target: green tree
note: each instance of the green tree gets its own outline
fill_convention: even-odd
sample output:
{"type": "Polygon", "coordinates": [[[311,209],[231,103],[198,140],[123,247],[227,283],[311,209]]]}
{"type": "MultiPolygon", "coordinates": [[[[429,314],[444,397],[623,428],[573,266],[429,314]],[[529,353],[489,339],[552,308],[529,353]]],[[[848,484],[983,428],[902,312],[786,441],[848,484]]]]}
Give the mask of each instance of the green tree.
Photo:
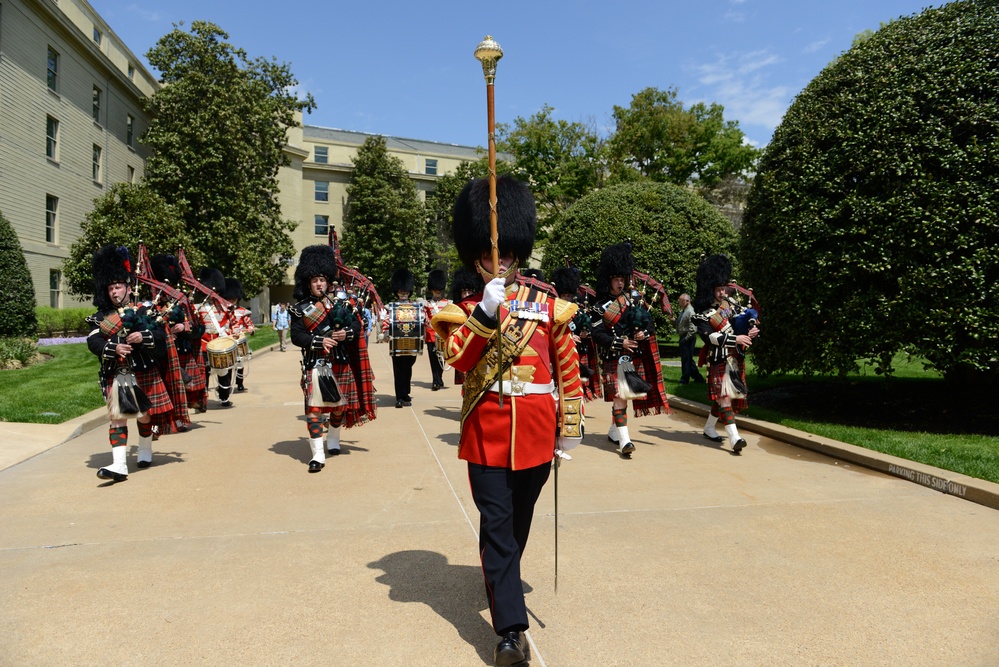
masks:
{"type": "Polygon", "coordinates": [[[542,268],[548,276],[556,268],[565,265],[565,259],[580,269],[584,282],[595,277],[601,253],[605,247],[629,239],[633,241],[636,268],[660,280],[673,300],[683,291],[694,291],[696,269],[703,255],[720,252],[732,254],[737,244],[737,235],[731,224],[713,207],[689,189],[671,184],[645,181],[605,187],[578,200],[555,224],[545,250],[542,268]]]}
{"type": "Polygon", "coordinates": [[[358,150],[353,160],[354,168],[347,190],[348,198],[342,237],[342,255],[348,264],[358,266],[364,275],[372,277],[380,293],[388,295],[391,275],[397,268],[409,268],[420,279],[428,264],[431,240],[431,230],[415,185],[408,175],[402,161],[388,153],[384,137],[374,136],[367,139],[358,150]]]}
{"type": "Polygon", "coordinates": [[[614,181],[627,181],[642,177],[655,181],[679,184],[694,184],[704,188],[710,188],[728,176],[747,177],[754,167],[761,151],[745,143],[745,138],[736,121],[724,121],[722,105],[697,103],[686,109],[675,88],[664,90],[649,87],[634,95],[628,109],[615,105],[612,112],[617,127],[608,141],[610,167],[614,181]]]}
{"type": "Polygon", "coordinates": [[[36,333],[35,292],[29,269],[22,248],[12,225],[0,211],[0,303],[4,304],[0,314],[0,337],[34,337],[36,333]]]}
{"type": "Polygon", "coordinates": [[[281,282],[294,248],[289,232],[296,223],[282,218],[278,198],[278,169],[288,161],[283,152],[287,128],[297,126],[295,112],[314,108],[310,94],[302,101],[292,93],[297,82],[287,65],[260,58],[250,60],[245,52],[227,42],[229,35],[210,22],[194,21],[188,33],[176,26],[147,53],[150,64],[160,72],[163,86],[147,103],[153,120],[141,140],[154,151],[146,166],[146,178],[151,188],[177,207],[191,234],[193,245],[211,266],[241,280],[247,293],[254,294],[266,285],[281,282]]]}
{"type": "Polygon", "coordinates": [[[999,21],[999,1],[956,2],[890,23],[831,63],[795,99],[761,160],[743,223],[741,256],[750,282],[764,302],[764,334],[753,348],[758,366],[765,371],[830,372],[854,369],[857,359],[873,359],[879,372],[890,371],[892,358],[901,350],[917,352],[944,374],[966,369],[999,372],[999,209],[996,205],[999,186],[999,59],[995,58],[999,21]]]}
{"type": "Polygon", "coordinates": [[[593,128],[581,123],[552,119],[554,109],[546,104],[535,114],[527,119],[517,116],[512,125],[502,124],[497,125],[497,149],[514,157],[513,174],[530,185],[538,207],[539,227],[552,222],[574,202],[599,186],[604,170],[601,140],[593,128]]]}
{"type": "MultiPolygon", "coordinates": [[[[440,176],[436,181],[434,191],[427,194],[426,207],[426,215],[433,242],[430,249],[430,260],[431,268],[446,268],[449,272],[456,269],[460,264],[453,239],[453,208],[459,194],[469,180],[486,177],[488,173],[488,158],[484,157],[476,162],[464,162],[458,165],[454,172],[440,176]]],[[[498,160],[497,171],[503,173],[510,167],[498,160]]]]}
{"type": "Polygon", "coordinates": [[[138,241],[145,243],[150,256],[160,253],[174,254],[181,246],[195,271],[204,261],[204,257],[194,244],[177,209],[143,183],[138,184],[118,183],[113,186],[101,197],[95,200],[93,208],[81,224],[81,237],[70,246],[69,257],[63,262],[63,271],[69,293],[83,297],[91,297],[93,293],[92,254],[105,244],[127,247],[133,260],[137,259],[138,241]]]}

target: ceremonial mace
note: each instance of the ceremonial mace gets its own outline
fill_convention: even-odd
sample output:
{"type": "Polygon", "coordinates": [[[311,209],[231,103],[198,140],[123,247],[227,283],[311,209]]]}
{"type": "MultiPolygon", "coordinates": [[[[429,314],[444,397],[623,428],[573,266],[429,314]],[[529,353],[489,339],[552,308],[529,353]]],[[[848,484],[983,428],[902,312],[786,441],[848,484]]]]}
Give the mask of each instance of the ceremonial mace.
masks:
{"type": "MultiPolygon", "coordinates": [[[[491,253],[493,268],[493,278],[499,277],[500,273],[498,242],[498,224],[496,182],[496,159],[494,101],[494,87],[497,63],[503,55],[503,50],[497,42],[488,34],[474,51],[474,57],[481,63],[486,83],[487,95],[488,139],[488,153],[491,253]]],[[[496,315],[498,324],[497,337],[497,364],[502,370],[502,344],[502,323],[498,306],[496,315]]],[[[503,405],[502,375],[500,375],[498,386],[498,398],[499,408],[503,405]]]]}

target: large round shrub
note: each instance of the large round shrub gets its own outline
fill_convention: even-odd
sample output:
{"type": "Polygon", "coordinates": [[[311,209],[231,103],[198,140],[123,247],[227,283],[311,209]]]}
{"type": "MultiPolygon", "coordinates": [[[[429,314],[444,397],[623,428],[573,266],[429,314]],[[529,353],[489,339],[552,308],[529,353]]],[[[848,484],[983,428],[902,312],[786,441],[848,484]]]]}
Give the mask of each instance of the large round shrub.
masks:
{"type": "Polygon", "coordinates": [[[737,235],[731,223],[706,201],[688,189],[667,183],[638,182],[613,186],[595,191],[575,202],[553,227],[545,246],[542,267],[547,275],[564,264],[567,256],[572,265],[580,268],[584,281],[592,281],[595,276],[602,250],[609,245],[630,239],[634,242],[635,267],[662,282],[673,300],[682,291],[694,291],[696,268],[704,254],[719,252],[732,253],[737,243],[737,235]]]}
{"type": "Polygon", "coordinates": [[[764,334],[753,348],[758,366],[765,371],[844,371],[854,368],[857,359],[872,358],[880,371],[890,370],[892,357],[901,350],[915,351],[944,373],[960,368],[996,369],[999,348],[999,106],[999,1],[957,2],[894,21],[838,58],[816,77],[791,105],[760,163],[743,222],[740,254],[748,280],[765,297],[764,334]]]}
{"type": "Polygon", "coordinates": [[[34,287],[23,251],[11,223],[0,212],[0,302],[3,306],[0,310],[0,337],[34,337],[36,332],[35,297],[34,287]]]}

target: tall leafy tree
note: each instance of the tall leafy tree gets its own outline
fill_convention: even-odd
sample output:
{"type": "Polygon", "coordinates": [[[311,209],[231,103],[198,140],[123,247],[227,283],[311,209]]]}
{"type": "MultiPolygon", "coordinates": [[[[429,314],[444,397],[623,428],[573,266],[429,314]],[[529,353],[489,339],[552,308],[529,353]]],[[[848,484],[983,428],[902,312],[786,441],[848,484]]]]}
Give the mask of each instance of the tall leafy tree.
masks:
{"type": "Polygon", "coordinates": [[[0,337],[33,337],[36,332],[35,293],[29,269],[20,243],[11,223],[0,212],[0,303],[4,304],[0,314],[0,337]]]}
{"type": "Polygon", "coordinates": [[[348,198],[342,237],[342,253],[347,264],[357,265],[365,275],[371,276],[380,292],[389,294],[391,273],[398,268],[409,268],[419,278],[428,266],[430,243],[429,224],[415,186],[400,159],[389,154],[384,137],[374,136],[368,138],[358,150],[353,160],[354,167],[350,183],[347,188],[348,198]]]}
{"type": "Polygon", "coordinates": [[[205,258],[193,243],[185,222],[177,209],[143,183],[138,184],[118,183],[113,186],[101,197],[95,200],[93,208],[81,224],[82,235],[70,246],[69,257],[63,262],[63,271],[69,293],[88,298],[93,295],[93,280],[91,260],[94,251],[106,244],[128,247],[133,260],[137,257],[138,241],[145,242],[150,255],[161,253],[174,254],[179,247],[183,247],[190,263],[195,267],[203,264],[205,258]]]}
{"type": "Polygon", "coordinates": [[[820,372],[855,369],[857,359],[873,359],[879,372],[890,371],[897,351],[913,351],[945,374],[984,378],[999,375],[999,208],[996,204],[999,186],[999,60],[995,55],[999,28],[999,1],[960,1],[889,23],[831,63],[800,93],[784,117],[764,155],[750,196],[742,231],[742,258],[751,284],[766,303],[763,334],[753,349],[762,370],[820,372]]]}
{"type": "Polygon", "coordinates": [[[554,108],[546,104],[530,118],[517,117],[512,125],[500,124],[497,128],[497,149],[514,157],[514,174],[529,184],[537,202],[539,222],[542,226],[556,218],[577,200],[599,186],[604,170],[602,151],[603,145],[595,129],[582,123],[552,119],[554,108]]]}
{"type": "Polygon", "coordinates": [[[255,293],[265,285],[282,282],[286,261],[293,255],[294,246],[289,233],[296,223],[282,218],[278,198],[278,169],[288,161],[282,151],[288,127],[296,126],[295,112],[314,108],[311,95],[299,100],[294,93],[297,82],[287,64],[261,58],[250,59],[245,51],[227,42],[229,35],[212,22],[194,21],[189,33],[176,26],[147,53],[150,64],[161,73],[162,88],[147,102],[153,120],[141,140],[154,151],[146,167],[146,179],[152,189],[177,207],[190,233],[194,247],[202,253],[209,264],[241,280],[247,293],[255,293]]]}
{"type": "MultiPolygon", "coordinates": [[[[433,268],[446,268],[450,271],[457,268],[460,262],[453,241],[453,208],[459,194],[469,180],[488,176],[488,159],[484,158],[474,162],[464,162],[458,165],[454,172],[440,176],[436,181],[434,191],[427,194],[426,210],[429,232],[432,239],[430,250],[430,263],[433,268]]],[[[504,174],[510,167],[501,161],[497,165],[497,171],[504,174]]]]}
{"type": "Polygon", "coordinates": [[[634,94],[629,108],[614,106],[615,131],[608,141],[611,172],[615,180],[626,181],[643,177],[654,181],[710,188],[729,176],[747,176],[752,171],[760,151],[745,143],[745,138],[736,121],[725,121],[723,106],[716,104],[695,103],[686,109],[675,88],[663,90],[651,87],[634,94]]]}

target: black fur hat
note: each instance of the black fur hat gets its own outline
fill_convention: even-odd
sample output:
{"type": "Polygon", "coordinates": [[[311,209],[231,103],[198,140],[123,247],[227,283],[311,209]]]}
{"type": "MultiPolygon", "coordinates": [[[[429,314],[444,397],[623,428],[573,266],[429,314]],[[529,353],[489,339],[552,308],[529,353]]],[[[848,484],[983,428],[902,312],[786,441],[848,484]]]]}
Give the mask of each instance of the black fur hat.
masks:
{"type": "Polygon", "coordinates": [[[553,272],[552,277],[552,281],[559,295],[568,294],[570,299],[575,299],[580,283],[579,272],[577,268],[571,267],[560,267],[553,272]]]}
{"type": "Polygon", "coordinates": [[[415,285],[415,276],[409,269],[403,268],[399,268],[392,274],[390,284],[392,295],[394,296],[399,292],[403,292],[412,293],[415,285]]]}
{"type": "Polygon", "coordinates": [[[311,297],[311,291],[310,280],[316,276],[324,276],[330,284],[338,280],[339,276],[335,252],[328,244],[317,244],[303,248],[295,272],[295,286],[294,297],[297,301],[311,297]]]}
{"type": "Polygon", "coordinates": [[[150,258],[151,269],[154,277],[158,280],[169,284],[173,286],[179,286],[181,279],[181,272],[175,256],[166,254],[157,254],[150,258]]]}
{"type": "Polygon", "coordinates": [[[225,289],[222,295],[225,299],[235,303],[242,299],[246,299],[241,283],[241,281],[236,278],[227,278],[225,280],[225,289]]]}
{"type": "Polygon", "coordinates": [[[128,249],[123,246],[105,245],[94,253],[92,257],[92,266],[94,281],[94,294],[93,303],[102,313],[114,309],[118,306],[112,303],[107,291],[109,284],[122,283],[131,286],[134,279],[130,257],[128,249]]]}
{"type": "MultiPolygon", "coordinates": [[[[533,196],[527,186],[507,174],[496,180],[497,205],[498,248],[501,256],[511,251],[521,265],[525,265],[533,249],[536,226],[536,209],[533,196]]],[[[484,251],[491,251],[489,191],[489,179],[476,179],[469,182],[458,196],[454,208],[454,240],[460,259],[468,270],[475,270],[475,263],[484,251]]]]}
{"type": "Polygon", "coordinates": [[[535,279],[541,282],[547,282],[545,278],[544,272],[540,269],[536,268],[527,268],[520,271],[521,275],[527,276],[535,279]]]}
{"type": "Polygon", "coordinates": [[[625,242],[606,247],[602,253],[597,271],[596,284],[596,291],[599,296],[609,294],[611,278],[618,276],[623,276],[627,287],[632,278],[634,269],[634,262],[631,243],[625,242]]]}
{"type": "Polygon", "coordinates": [[[225,278],[223,274],[220,270],[206,267],[201,270],[198,277],[198,281],[206,287],[212,290],[217,294],[222,296],[225,290],[225,278]]]}
{"type": "Polygon", "coordinates": [[[704,258],[698,267],[696,273],[697,288],[693,304],[695,312],[702,312],[711,308],[714,301],[714,288],[721,285],[729,285],[731,278],[731,262],[725,254],[715,254],[704,258]]]}
{"type": "Polygon", "coordinates": [[[438,290],[442,291],[446,288],[447,280],[447,275],[445,271],[441,269],[436,269],[429,272],[427,282],[428,290],[438,290]]]}
{"type": "Polygon", "coordinates": [[[461,267],[454,272],[451,282],[452,286],[451,300],[458,303],[462,298],[462,292],[467,291],[471,291],[473,295],[481,292],[484,287],[484,283],[480,274],[461,267]]]}

